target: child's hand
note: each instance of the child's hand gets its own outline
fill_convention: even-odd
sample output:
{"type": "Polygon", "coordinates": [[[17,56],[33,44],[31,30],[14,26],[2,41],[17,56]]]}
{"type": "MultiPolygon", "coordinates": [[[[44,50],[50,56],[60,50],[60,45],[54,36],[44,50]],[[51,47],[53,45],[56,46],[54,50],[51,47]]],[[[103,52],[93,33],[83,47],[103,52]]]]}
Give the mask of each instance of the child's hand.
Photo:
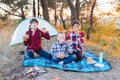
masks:
{"type": "Polygon", "coordinates": [[[76,31],[75,33],[78,37],[80,35],[79,32],[80,31],[76,31]]]}
{"type": "Polygon", "coordinates": [[[23,37],[23,40],[26,41],[29,39],[29,35],[25,34],[23,37]]]}
{"type": "Polygon", "coordinates": [[[71,45],[72,45],[72,40],[67,40],[67,43],[71,45]]]}
{"type": "Polygon", "coordinates": [[[44,33],[47,32],[49,32],[45,29],[47,28],[42,28],[42,30],[44,33]]]}
{"type": "Polygon", "coordinates": [[[57,55],[58,58],[63,59],[64,58],[64,54],[62,53],[61,53],[57,55]]]}

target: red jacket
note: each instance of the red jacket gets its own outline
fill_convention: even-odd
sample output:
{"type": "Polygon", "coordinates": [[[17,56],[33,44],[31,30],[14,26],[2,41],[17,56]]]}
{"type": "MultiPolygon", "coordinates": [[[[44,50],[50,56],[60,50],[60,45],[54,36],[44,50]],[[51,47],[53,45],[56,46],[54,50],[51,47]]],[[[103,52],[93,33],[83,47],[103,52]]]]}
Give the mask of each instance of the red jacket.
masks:
{"type": "Polygon", "coordinates": [[[35,51],[41,49],[42,49],[42,44],[41,37],[43,37],[48,40],[50,40],[50,36],[48,32],[43,33],[45,32],[43,32],[39,29],[37,29],[35,33],[33,34],[35,35],[32,35],[32,31],[30,30],[25,33],[29,35],[29,39],[28,40],[23,42],[26,47],[27,45],[27,50],[31,49],[35,51]]]}

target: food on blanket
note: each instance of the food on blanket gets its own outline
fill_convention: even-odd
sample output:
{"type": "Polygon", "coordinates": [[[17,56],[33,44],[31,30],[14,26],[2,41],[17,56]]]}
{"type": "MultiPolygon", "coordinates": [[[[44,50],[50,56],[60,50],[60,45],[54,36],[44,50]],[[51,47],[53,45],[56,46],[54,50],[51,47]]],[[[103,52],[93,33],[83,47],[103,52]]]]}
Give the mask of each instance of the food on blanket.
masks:
{"type": "Polygon", "coordinates": [[[23,37],[24,41],[25,40],[29,39],[29,35],[25,34],[23,37]]]}
{"type": "Polygon", "coordinates": [[[88,64],[92,64],[96,63],[95,59],[94,61],[90,56],[88,59],[87,57],[87,62],[88,64]]]}
{"type": "Polygon", "coordinates": [[[62,53],[61,53],[57,55],[58,58],[63,59],[64,58],[64,54],[62,53]]]}

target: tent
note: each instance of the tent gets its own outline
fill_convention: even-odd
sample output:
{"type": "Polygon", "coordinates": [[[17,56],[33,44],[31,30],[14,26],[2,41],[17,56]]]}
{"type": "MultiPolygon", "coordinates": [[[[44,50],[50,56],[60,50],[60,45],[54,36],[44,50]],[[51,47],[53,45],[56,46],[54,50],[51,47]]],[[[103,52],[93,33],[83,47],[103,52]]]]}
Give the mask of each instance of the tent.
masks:
{"type": "MultiPolygon", "coordinates": [[[[23,42],[23,36],[25,33],[25,32],[29,30],[30,20],[34,18],[28,18],[19,23],[13,34],[11,39],[10,46],[12,46],[16,44],[19,44],[23,42]]],[[[50,34],[50,36],[54,36],[58,34],[57,30],[53,27],[50,23],[43,19],[35,17],[35,19],[37,19],[39,23],[39,27],[37,28],[42,29],[40,28],[45,27],[48,31],[50,34]]]]}

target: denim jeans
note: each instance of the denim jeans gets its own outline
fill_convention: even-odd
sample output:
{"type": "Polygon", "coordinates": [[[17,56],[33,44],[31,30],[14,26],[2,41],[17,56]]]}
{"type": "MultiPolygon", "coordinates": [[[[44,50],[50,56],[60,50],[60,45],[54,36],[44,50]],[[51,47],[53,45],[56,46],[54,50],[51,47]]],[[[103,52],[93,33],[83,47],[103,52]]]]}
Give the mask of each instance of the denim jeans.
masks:
{"type": "MultiPolygon", "coordinates": [[[[36,53],[40,55],[40,56],[48,59],[52,58],[51,54],[41,49],[36,51],[35,50],[36,53]]],[[[27,56],[31,58],[34,58],[34,52],[33,50],[28,50],[26,53],[27,56]]]]}
{"type": "Polygon", "coordinates": [[[76,61],[82,60],[82,51],[77,51],[79,50],[73,52],[73,55],[74,53],[77,57],[76,61]]]}
{"type": "Polygon", "coordinates": [[[71,62],[75,60],[77,59],[75,58],[77,58],[75,54],[72,54],[70,55],[69,56],[62,59],[58,58],[54,56],[52,57],[52,61],[56,63],[60,62],[61,61],[65,62],[62,64],[66,64],[71,62]]]}

